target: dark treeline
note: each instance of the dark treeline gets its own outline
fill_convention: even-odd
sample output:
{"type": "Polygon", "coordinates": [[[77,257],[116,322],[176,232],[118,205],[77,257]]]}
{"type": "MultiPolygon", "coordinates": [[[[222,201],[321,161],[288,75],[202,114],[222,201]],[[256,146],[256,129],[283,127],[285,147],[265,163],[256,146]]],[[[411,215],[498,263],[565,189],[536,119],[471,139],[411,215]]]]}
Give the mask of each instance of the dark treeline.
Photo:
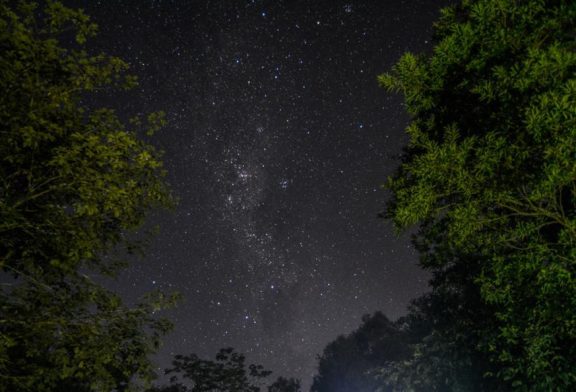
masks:
{"type": "MultiPolygon", "coordinates": [[[[435,28],[435,49],[429,56],[406,53],[391,71],[378,77],[383,88],[403,95],[412,120],[407,130],[410,139],[396,174],[386,182],[392,196],[380,216],[392,220],[398,229],[418,227],[414,239],[422,267],[431,272],[431,292],[413,301],[406,316],[392,322],[381,312],[366,316],[357,330],[330,343],[320,356],[312,392],[385,391],[576,391],[576,2],[569,0],[465,0],[443,10],[435,28]]],[[[150,358],[172,324],[154,313],[175,302],[173,296],[155,292],[130,308],[115,294],[99,285],[94,276],[114,276],[126,263],[114,255],[137,252],[139,243],[130,239],[152,209],[171,207],[173,200],[165,185],[160,154],[145,140],[164,124],[162,113],[154,113],[123,124],[111,109],[88,109],[81,104],[86,96],[131,88],[136,82],[120,58],[91,54],[87,43],[97,30],[87,16],[56,1],[39,2],[0,0],[0,311],[0,391],[130,391],[139,389],[158,392],[241,391],[297,392],[301,389],[299,381],[280,377],[274,380],[263,366],[247,364],[245,356],[230,349],[222,349],[212,361],[192,354],[178,355],[166,373],[172,377],[167,386],[150,386],[156,376],[150,358]]]]}

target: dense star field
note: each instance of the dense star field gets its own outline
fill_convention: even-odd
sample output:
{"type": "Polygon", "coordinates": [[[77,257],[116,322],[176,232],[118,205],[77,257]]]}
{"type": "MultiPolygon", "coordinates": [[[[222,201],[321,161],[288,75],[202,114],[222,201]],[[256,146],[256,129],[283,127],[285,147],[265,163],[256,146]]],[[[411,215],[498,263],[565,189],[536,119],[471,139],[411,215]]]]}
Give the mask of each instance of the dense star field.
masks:
{"type": "Polygon", "coordinates": [[[307,388],[315,371],[316,357],[328,341],[359,326],[361,315],[381,310],[393,320],[404,313],[408,301],[426,290],[428,276],[416,266],[416,254],[406,237],[396,237],[389,223],[377,218],[387,196],[380,186],[399,164],[398,155],[406,141],[404,129],[408,119],[399,96],[390,95],[377,86],[376,76],[389,69],[404,51],[424,52],[431,48],[432,24],[447,1],[170,1],[136,0],[128,1],[75,1],[68,4],[82,7],[101,28],[94,47],[127,60],[141,82],[137,90],[98,102],[115,108],[120,116],[127,118],[136,113],[164,110],[170,124],[154,138],[154,143],[165,151],[164,160],[173,193],[180,200],[175,212],[157,214],[150,222],[161,226],[144,259],[133,263],[113,286],[130,300],[152,289],[181,292],[184,300],[169,314],[177,327],[165,340],[157,360],[160,369],[168,366],[173,353],[193,353],[211,357],[221,347],[231,346],[280,375],[299,377],[307,388]]]}

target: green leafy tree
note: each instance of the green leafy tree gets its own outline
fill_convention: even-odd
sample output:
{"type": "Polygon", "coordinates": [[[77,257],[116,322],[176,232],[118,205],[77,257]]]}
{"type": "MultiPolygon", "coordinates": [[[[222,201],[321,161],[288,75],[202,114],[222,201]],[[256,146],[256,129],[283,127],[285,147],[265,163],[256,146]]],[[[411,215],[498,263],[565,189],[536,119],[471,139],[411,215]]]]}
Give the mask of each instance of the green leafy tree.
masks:
{"type": "Polygon", "coordinates": [[[150,210],[171,205],[171,200],[163,181],[164,174],[158,153],[143,139],[164,124],[162,113],[153,113],[145,119],[136,119],[127,128],[110,109],[88,109],[83,103],[95,92],[104,93],[135,86],[135,79],[125,73],[129,65],[119,59],[102,54],[90,54],[86,42],[98,29],[83,12],[67,8],[57,1],[34,2],[0,0],[0,268],[3,282],[0,288],[0,391],[107,391],[128,389],[135,378],[150,379],[153,373],[148,357],[168,328],[168,323],[155,317],[154,312],[173,299],[158,295],[133,308],[125,307],[118,297],[94,283],[94,275],[112,276],[123,263],[109,251],[119,254],[121,248],[132,252],[138,243],[128,240],[130,232],[140,227],[150,210]]]}
{"type": "Polygon", "coordinates": [[[135,377],[145,381],[153,379],[154,373],[149,357],[158,346],[161,336],[169,330],[170,324],[165,320],[154,317],[154,312],[163,305],[162,297],[153,298],[133,308],[124,307],[118,297],[87,280],[83,281],[66,280],[48,287],[41,284],[19,284],[1,298],[2,316],[0,330],[2,337],[1,391],[123,391],[131,387],[135,377]]]}
{"type": "MultiPolygon", "coordinates": [[[[0,246],[0,266],[24,274],[59,277],[84,266],[110,272],[114,266],[100,256],[122,241],[124,231],[138,228],[150,209],[168,204],[168,194],[162,179],[163,173],[157,152],[137,135],[137,129],[127,129],[110,109],[87,110],[80,101],[93,91],[109,91],[134,86],[134,77],[124,75],[128,65],[120,59],[103,55],[88,55],[84,42],[97,29],[82,12],[63,7],[59,2],[49,1],[40,10],[27,1],[17,2],[18,6],[11,8],[3,0],[0,4],[0,44],[3,52],[0,67],[0,120],[2,124],[2,138],[0,144],[0,232],[2,239],[0,246]],[[76,43],[67,48],[61,46],[71,32],[75,33],[76,43]]],[[[163,124],[162,113],[149,115],[151,133],[163,124]]]]}
{"type": "MultiPolygon", "coordinates": [[[[503,386],[517,390],[567,391],[576,387],[576,61],[576,2],[566,0],[477,0],[444,9],[436,27],[437,43],[431,56],[404,55],[390,73],[379,76],[380,83],[389,90],[403,93],[412,121],[407,130],[410,138],[399,172],[387,183],[393,194],[386,213],[400,229],[419,223],[420,229],[416,241],[422,253],[421,265],[434,272],[440,272],[455,266],[472,266],[469,278],[480,292],[482,309],[492,322],[470,324],[476,338],[475,349],[487,355],[496,370],[485,375],[497,378],[503,386]]],[[[435,282],[434,290],[441,290],[449,284],[441,280],[435,282]]]]}
{"type": "MultiPolygon", "coordinates": [[[[172,374],[170,386],[153,389],[152,392],[252,392],[260,392],[262,381],[272,373],[259,365],[251,364],[247,366],[245,355],[235,352],[233,348],[224,348],[219,351],[214,361],[210,360],[203,360],[194,354],[187,356],[178,354],[173,361],[173,368],[167,369],[165,374],[172,374]]],[[[284,389],[274,389],[282,391],[284,389]]]]}

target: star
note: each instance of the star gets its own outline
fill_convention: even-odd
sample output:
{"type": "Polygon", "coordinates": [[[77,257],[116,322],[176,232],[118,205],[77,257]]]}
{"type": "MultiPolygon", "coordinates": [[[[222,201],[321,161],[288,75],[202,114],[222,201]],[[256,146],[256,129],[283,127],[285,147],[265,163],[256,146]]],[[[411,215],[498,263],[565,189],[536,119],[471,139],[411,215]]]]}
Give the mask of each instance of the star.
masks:
{"type": "Polygon", "coordinates": [[[396,238],[389,225],[376,218],[386,199],[379,187],[398,165],[394,157],[402,152],[407,118],[396,96],[385,93],[375,80],[400,54],[395,48],[417,51],[424,41],[432,42],[430,27],[436,16],[441,2],[345,2],[335,6],[332,1],[288,2],[210,2],[210,7],[180,0],[124,5],[119,2],[89,2],[73,0],[101,27],[93,42],[98,49],[124,58],[139,79],[139,90],[92,101],[93,107],[112,107],[124,118],[164,109],[169,120],[165,129],[154,136],[153,144],[164,151],[163,159],[169,185],[179,201],[173,212],[153,212],[147,225],[160,227],[142,259],[133,262],[114,288],[125,298],[135,298],[151,288],[170,288],[181,293],[185,300],[168,315],[176,320],[174,332],[166,338],[156,359],[161,368],[169,367],[174,353],[213,357],[220,347],[233,346],[281,376],[302,378],[303,391],[310,386],[319,355],[330,340],[357,327],[363,314],[381,309],[392,318],[402,315],[410,299],[426,290],[428,275],[417,267],[417,257],[407,238],[396,238]]]}

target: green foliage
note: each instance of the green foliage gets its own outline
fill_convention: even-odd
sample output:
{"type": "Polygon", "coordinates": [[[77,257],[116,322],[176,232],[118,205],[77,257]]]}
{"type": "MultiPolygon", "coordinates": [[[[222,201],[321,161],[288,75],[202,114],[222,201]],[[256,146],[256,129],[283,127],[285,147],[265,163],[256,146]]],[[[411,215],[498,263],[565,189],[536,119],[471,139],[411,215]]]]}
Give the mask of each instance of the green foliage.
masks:
{"type": "MultiPolygon", "coordinates": [[[[120,59],[103,55],[90,56],[83,46],[66,50],[58,44],[62,35],[72,27],[82,38],[91,35],[95,28],[81,12],[65,8],[57,2],[47,2],[45,19],[37,20],[36,15],[40,12],[26,2],[21,2],[15,11],[2,2],[0,6],[0,42],[3,52],[0,68],[1,76],[0,120],[3,125],[0,147],[0,231],[3,240],[0,245],[1,265],[27,273],[66,273],[88,263],[108,271],[98,254],[109,249],[120,241],[122,231],[137,228],[142,222],[148,210],[168,203],[167,192],[161,178],[163,174],[157,151],[137,137],[136,130],[127,130],[110,109],[89,111],[81,105],[81,99],[87,92],[129,86],[133,80],[123,75],[128,66],[120,59]]],[[[149,116],[152,131],[163,121],[160,113],[149,116]]]]}
{"type": "Polygon", "coordinates": [[[126,128],[110,108],[90,110],[82,103],[95,91],[110,92],[135,86],[135,79],[125,73],[129,66],[120,59],[102,54],[92,55],[84,44],[98,29],[82,11],[69,9],[57,1],[40,2],[0,0],[0,262],[0,269],[4,272],[0,295],[0,391],[26,391],[81,390],[105,391],[126,389],[136,376],[149,380],[153,372],[146,356],[157,346],[159,336],[167,330],[169,324],[152,316],[162,303],[172,302],[172,297],[148,300],[134,308],[128,308],[114,295],[93,282],[86,274],[93,272],[111,275],[123,264],[109,253],[123,244],[129,252],[137,245],[127,240],[129,232],[139,228],[150,209],[170,206],[171,200],[163,181],[164,174],[158,152],[143,140],[144,134],[156,131],[164,122],[162,113],[150,114],[147,125],[136,119],[132,128],[126,128]]]}
{"type": "Polygon", "coordinates": [[[171,300],[158,293],[133,309],[122,305],[120,299],[86,279],[61,281],[58,285],[20,284],[7,295],[2,297],[2,314],[9,316],[3,317],[1,329],[3,341],[1,349],[2,391],[65,391],[76,390],[97,391],[124,390],[132,383],[134,376],[147,381],[155,376],[148,357],[158,347],[160,337],[170,329],[170,322],[153,316],[157,308],[167,306],[171,300]]]}
{"type": "MultiPolygon", "coordinates": [[[[404,55],[390,73],[378,79],[387,90],[403,93],[412,119],[408,132],[410,139],[399,172],[387,182],[394,195],[386,213],[400,229],[416,224],[421,225],[416,241],[422,253],[422,266],[439,273],[455,265],[480,265],[471,269],[469,278],[481,293],[480,311],[491,318],[491,323],[471,323],[472,336],[476,336],[474,349],[488,356],[496,370],[485,375],[497,378],[503,386],[516,390],[570,390],[576,387],[576,138],[576,2],[566,0],[488,0],[466,1],[444,10],[436,28],[438,42],[431,57],[404,55]]],[[[435,282],[434,290],[441,290],[450,285],[440,279],[435,282]]]]}

